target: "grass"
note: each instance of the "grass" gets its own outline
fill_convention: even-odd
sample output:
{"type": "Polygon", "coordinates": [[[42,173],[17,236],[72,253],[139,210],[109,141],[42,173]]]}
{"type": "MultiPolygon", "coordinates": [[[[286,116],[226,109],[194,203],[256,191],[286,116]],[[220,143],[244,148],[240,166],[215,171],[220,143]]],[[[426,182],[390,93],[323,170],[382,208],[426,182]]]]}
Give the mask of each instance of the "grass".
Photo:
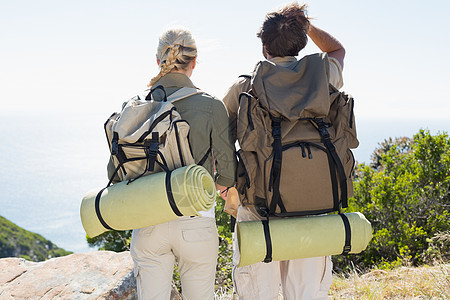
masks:
{"type": "MultiPolygon", "coordinates": [[[[450,268],[450,264],[435,265],[437,266],[407,267],[401,267],[390,271],[380,270],[373,270],[369,273],[361,274],[354,272],[350,274],[342,275],[335,274],[333,277],[333,283],[329,292],[329,299],[399,299],[450,299],[450,279],[449,274],[450,268]]],[[[231,291],[222,290],[216,293],[215,300],[232,300],[234,299],[231,291]]],[[[280,295],[279,300],[284,299],[280,295]]]]}
{"type": "Polygon", "coordinates": [[[345,275],[335,275],[333,279],[333,283],[329,294],[331,299],[450,299],[450,278],[449,276],[450,264],[442,264],[433,267],[425,266],[415,268],[413,267],[401,267],[390,271],[380,270],[372,270],[371,272],[363,274],[354,273],[345,275]]]}

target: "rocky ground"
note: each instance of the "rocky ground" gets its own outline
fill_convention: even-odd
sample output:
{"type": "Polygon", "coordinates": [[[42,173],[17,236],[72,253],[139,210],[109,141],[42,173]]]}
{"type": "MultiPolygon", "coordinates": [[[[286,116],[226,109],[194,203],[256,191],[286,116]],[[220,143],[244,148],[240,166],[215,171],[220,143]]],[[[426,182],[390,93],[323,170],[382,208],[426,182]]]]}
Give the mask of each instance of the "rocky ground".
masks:
{"type": "Polygon", "coordinates": [[[107,251],[100,251],[80,254],[73,254],[37,263],[18,258],[8,258],[0,259],[0,299],[53,299],[57,298],[64,299],[136,299],[136,282],[133,273],[133,263],[129,252],[118,253],[107,251]]]}

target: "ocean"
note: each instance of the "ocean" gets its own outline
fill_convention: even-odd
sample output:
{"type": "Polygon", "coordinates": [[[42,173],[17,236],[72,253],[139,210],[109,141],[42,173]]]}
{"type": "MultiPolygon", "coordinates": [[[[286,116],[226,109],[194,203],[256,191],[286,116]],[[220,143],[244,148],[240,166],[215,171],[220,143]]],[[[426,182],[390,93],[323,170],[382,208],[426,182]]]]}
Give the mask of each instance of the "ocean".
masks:
{"type": "Polygon", "coordinates": [[[0,113],[0,120],[0,167],[0,214],[6,218],[27,230],[38,233],[50,240],[58,246],[70,251],[79,252],[84,252],[92,250],[87,246],[85,234],[80,221],[79,212],[80,203],[83,196],[88,190],[105,186],[107,183],[106,166],[108,158],[108,149],[103,127],[104,122],[109,115],[69,114],[51,114],[45,115],[28,113],[22,114],[14,113],[10,114],[0,113]]]}
{"type": "MultiPolygon", "coordinates": [[[[108,159],[108,148],[103,126],[110,112],[104,114],[68,113],[12,113],[0,112],[0,214],[11,221],[27,230],[38,233],[58,246],[77,253],[96,250],[87,245],[85,233],[82,227],[79,214],[79,209],[82,197],[88,190],[104,187],[107,183],[106,166],[108,159]]],[[[389,137],[404,136],[411,136],[421,128],[428,129],[433,133],[440,131],[450,131],[450,121],[388,120],[383,121],[357,117],[357,124],[360,147],[354,151],[356,160],[361,163],[370,161],[370,156],[378,143],[389,137]]]]}

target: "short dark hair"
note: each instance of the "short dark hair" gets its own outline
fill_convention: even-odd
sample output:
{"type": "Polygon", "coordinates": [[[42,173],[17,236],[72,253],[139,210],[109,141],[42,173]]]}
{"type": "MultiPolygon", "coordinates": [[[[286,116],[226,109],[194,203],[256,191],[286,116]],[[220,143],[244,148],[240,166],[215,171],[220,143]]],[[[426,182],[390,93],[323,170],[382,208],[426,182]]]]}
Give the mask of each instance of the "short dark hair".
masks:
{"type": "Polygon", "coordinates": [[[297,3],[292,3],[275,12],[268,13],[257,35],[261,40],[264,47],[268,54],[275,57],[294,56],[298,55],[299,51],[305,47],[308,39],[307,34],[309,27],[309,21],[305,14],[306,12],[306,5],[300,5],[297,3]]]}

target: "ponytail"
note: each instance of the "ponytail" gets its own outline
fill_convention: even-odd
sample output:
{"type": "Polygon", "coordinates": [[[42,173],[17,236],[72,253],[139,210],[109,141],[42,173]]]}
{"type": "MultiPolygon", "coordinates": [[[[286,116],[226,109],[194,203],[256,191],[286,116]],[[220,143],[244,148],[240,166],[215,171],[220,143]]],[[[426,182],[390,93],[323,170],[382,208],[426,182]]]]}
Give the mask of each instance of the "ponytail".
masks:
{"type": "Polygon", "coordinates": [[[164,76],[174,70],[186,69],[188,65],[197,55],[197,50],[195,42],[190,32],[185,29],[169,29],[160,36],[157,52],[157,57],[159,61],[160,72],[154,77],[153,77],[148,85],[150,87],[154,85],[159,80],[164,76]]]}

